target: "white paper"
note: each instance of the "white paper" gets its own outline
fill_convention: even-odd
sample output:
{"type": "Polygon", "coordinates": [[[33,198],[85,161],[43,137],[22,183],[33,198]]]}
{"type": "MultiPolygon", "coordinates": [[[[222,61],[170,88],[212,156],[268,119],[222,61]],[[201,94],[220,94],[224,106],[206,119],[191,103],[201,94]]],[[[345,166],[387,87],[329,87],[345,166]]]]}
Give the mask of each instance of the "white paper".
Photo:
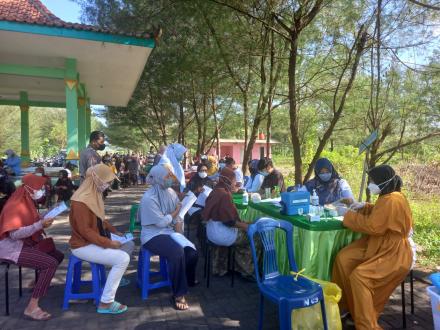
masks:
{"type": "Polygon", "coordinates": [[[179,244],[182,248],[189,247],[194,248],[192,249],[196,250],[196,248],[194,244],[190,241],[183,235],[179,233],[174,233],[170,235],[173,240],[179,244]]]}
{"type": "Polygon", "coordinates": [[[181,202],[182,205],[178,215],[183,220],[185,215],[195,202],[196,202],[197,198],[192,192],[188,192],[184,198],[181,202]]]}
{"type": "Polygon", "coordinates": [[[113,241],[117,241],[121,243],[122,244],[124,244],[128,242],[133,240],[134,238],[132,234],[130,233],[128,233],[123,236],[119,236],[115,234],[111,233],[111,240],[113,241]]]}
{"type": "Polygon", "coordinates": [[[203,186],[203,192],[199,194],[195,203],[198,205],[205,207],[206,200],[209,195],[212,191],[212,189],[211,188],[207,186],[203,186]]]}
{"type": "Polygon", "coordinates": [[[65,202],[61,202],[55,207],[49,211],[44,215],[44,219],[54,218],[62,213],[68,209],[67,204],[66,206],[65,202]]]}

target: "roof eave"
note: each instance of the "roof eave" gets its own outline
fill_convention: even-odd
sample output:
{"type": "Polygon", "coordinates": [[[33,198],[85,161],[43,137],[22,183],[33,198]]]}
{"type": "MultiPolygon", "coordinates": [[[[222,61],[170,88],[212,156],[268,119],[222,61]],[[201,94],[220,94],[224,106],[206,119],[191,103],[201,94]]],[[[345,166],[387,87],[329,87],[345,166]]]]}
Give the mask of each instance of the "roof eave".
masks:
{"type": "Polygon", "coordinates": [[[33,24],[0,20],[0,30],[4,30],[14,32],[28,33],[42,35],[67,38],[79,39],[102,42],[144,47],[153,48],[155,47],[155,40],[151,38],[140,38],[93,31],[69,29],[64,27],[48,26],[33,24]]]}

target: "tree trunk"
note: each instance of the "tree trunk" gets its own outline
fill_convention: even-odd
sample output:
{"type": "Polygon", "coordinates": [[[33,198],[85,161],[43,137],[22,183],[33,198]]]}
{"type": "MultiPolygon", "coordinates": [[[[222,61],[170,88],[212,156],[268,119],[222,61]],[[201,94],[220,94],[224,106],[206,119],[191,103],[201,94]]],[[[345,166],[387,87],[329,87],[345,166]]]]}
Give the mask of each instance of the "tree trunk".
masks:
{"type": "Polygon", "coordinates": [[[298,43],[297,36],[292,32],[290,47],[289,62],[288,72],[289,94],[289,102],[290,128],[292,143],[294,162],[295,175],[294,176],[295,180],[295,184],[302,184],[302,162],[300,141],[299,132],[299,116],[297,107],[296,82],[296,70],[298,50],[298,43]]]}

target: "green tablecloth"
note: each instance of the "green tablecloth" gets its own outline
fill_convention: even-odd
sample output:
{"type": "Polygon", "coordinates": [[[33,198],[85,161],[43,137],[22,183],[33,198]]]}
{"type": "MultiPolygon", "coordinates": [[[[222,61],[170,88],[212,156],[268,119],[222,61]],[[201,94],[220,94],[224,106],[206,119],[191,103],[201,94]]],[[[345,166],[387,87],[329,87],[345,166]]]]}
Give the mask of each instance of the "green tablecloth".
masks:
{"type": "MultiPolygon", "coordinates": [[[[253,222],[262,217],[269,217],[288,221],[294,225],[294,238],[293,236],[295,260],[299,270],[305,269],[304,273],[309,276],[320,279],[329,281],[331,278],[332,265],[337,253],[344,247],[356,239],[360,238],[361,234],[353,232],[343,227],[341,221],[332,219],[327,221],[311,222],[304,216],[288,216],[279,214],[280,208],[268,203],[263,203],[255,204],[250,202],[246,210],[239,210],[242,221],[253,222]]],[[[286,238],[284,232],[280,230],[276,234],[276,240],[278,260],[278,265],[281,272],[285,274],[289,273],[289,268],[286,245],[286,238]]]]}

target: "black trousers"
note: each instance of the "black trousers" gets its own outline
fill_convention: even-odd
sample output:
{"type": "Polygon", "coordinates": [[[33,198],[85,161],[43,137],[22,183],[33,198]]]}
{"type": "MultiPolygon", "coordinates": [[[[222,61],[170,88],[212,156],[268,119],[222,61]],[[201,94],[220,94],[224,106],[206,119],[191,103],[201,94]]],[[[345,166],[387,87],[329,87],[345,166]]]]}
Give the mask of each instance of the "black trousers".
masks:
{"type": "Polygon", "coordinates": [[[196,279],[196,269],[198,258],[198,252],[190,247],[183,248],[168,235],[158,235],[144,244],[144,247],[152,253],[166,258],[168,266],[169,275],[172,285],[172,289],[174,297],[179,297],[188,294],[188,286],[194,286],[196,279]]]}

